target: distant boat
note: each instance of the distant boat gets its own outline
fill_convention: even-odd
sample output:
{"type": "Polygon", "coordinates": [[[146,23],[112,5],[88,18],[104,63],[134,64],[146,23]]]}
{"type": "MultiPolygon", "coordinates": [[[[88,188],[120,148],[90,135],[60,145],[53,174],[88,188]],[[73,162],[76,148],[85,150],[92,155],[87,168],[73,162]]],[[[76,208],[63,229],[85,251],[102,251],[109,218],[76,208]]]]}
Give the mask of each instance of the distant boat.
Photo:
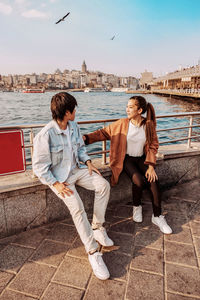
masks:
{"type": "Polygon", "coordinates": [[[107,92],[110,91],[105,88],[85,88],[84,92],[107,92]]]}
{"type": "Polygon", "coordinates": [[[46,91],[43,89],[26,89],[22,90],[22,93],[43,93],[46,91]]]}

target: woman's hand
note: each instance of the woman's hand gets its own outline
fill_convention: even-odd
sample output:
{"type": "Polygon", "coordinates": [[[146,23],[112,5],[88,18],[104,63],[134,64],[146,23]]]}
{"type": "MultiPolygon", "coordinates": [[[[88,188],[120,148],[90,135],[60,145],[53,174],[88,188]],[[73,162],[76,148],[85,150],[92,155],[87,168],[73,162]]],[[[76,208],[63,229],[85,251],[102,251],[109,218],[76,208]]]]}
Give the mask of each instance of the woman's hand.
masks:
{"type": "Polygon", "coordinates": [[[93,171],[100,175],[101,176],[102,176],[98,169],[94,166],[90,160],[89,159],[86,163],[87,166],[89,171],[89,174],[92,175],[92,171],[93,171]]]}
{"type": "Polygon", "coordinates": [[[65,195],[70,196],[74,193],[73,192],[70,188],[67,187],[69,184],[65,182],[62,183],[57,181],[57,183],[56,181],[53,185],[56,189],[58,193],[59,194],[63,197],[65,198],[65,195]]]}
{"type": "Polygon", "coordinates": [[[148,182],[154,182],[159,179],[158,178],[158,177],[155,171],[153,166],[149,165],[149,166],[145,174],[146,179],[147,177],[148,182]]]}

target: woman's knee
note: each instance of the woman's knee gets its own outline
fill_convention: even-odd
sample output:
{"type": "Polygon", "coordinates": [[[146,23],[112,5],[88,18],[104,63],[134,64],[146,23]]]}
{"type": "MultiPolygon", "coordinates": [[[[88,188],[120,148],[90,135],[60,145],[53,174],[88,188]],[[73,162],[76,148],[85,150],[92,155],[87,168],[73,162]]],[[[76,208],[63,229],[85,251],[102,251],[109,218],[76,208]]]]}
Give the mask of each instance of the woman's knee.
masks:
{"type": "Polygon", "coordinates": [[[134,175],[133,173],[132,180],[132,181],[137,187],[142,188],[144,184],[144,180],[143,175],[142,177],[139,173],[135,173],[134,175]]]}

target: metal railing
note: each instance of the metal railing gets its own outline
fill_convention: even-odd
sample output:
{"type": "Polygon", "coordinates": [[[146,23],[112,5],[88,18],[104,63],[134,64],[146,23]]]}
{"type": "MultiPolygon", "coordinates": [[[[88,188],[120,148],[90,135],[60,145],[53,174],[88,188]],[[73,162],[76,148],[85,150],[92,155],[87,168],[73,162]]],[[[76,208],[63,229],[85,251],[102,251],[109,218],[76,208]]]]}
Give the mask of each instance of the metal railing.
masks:
{"type": "MultiPolygon", "coordinates": [[[[195,128],[200,127],[200,124],[194,125],[193,126],[194,117],[200,117],[200,112],[189,112],[185,113],[178,113],[174,114],[160,115],[156,117],[157,119],[172,118],[179,118],[188,117],[189,119],[189,125],[187,126],[175,127],[173,128],[157,129],[157,133],[162,132],[166,132],[178,130],[183,130],[188,129],[188,133],[187,137],[182,137],[177,139],[173,139],[159,142],[159,146],[160,145],[171,143],[176,143],[182,141],[187,141],[187,148],[191,148],[191,141],[192,139],[196,139],[200,137],[200,134],[193,135],[192,129],[195,128]]],[[[32,165],[33,143],[34,133],[34,129],[39,129],[45,126],[47,124],[28,124],[24,125],[20,125],[0,126],[0,130],[20,129],[25,130],[29,129],[29,143],[25,142],[24,148],[28,149],[29,148],[31,152],[31,162],[26,162],[26,166],[32,165]]],[[[110,123],[119,120],[117,119],[106,119],[104,120],[100,120],[82,121],[76,122],[80,125],[91,124],[103,124],[102,128],[106,128],[106,123],[110,123]]],[[[107,158],[106,154],[110,151],[106,147],[106,141],[102,141],[102,151],[99,151],[88,153],[90,155],[97,155],[102,154],[102,163],[105,164],[107,163],[107,158]]]]}

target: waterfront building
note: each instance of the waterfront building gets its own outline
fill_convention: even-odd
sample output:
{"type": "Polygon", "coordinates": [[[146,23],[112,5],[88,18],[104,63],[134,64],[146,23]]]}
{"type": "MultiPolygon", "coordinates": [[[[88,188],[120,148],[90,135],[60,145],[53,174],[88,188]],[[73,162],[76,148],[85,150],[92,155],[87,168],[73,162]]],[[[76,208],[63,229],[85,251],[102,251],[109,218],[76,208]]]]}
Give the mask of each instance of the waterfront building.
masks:
{"type": "Polygon", "coordinates": [[[34,75],[30,75],[29,79],[30,77],[30,84],[35,84],[36,86],[37,82],[37,78],[36,74],[32,74],[34,75]]]}
{"type": "Polygon", "coordinates": [[[146,69],[145,72],[141,73],[141,75],[140,84],[141,88],[145,89],[149,88],[147,87],[150,86],[153,80],[153,74],[152,72],[148,72],[146,69]]]}
{"type": "Polygon", "coordinates": [[[173,72],[169,73],[164,76],[159,77],[154,80],[154,88],[159,89],[200,89],[200,66],[198,63],[198,65],[187,68],[183,68],[180,70],[176,70],[173,72]]]}

